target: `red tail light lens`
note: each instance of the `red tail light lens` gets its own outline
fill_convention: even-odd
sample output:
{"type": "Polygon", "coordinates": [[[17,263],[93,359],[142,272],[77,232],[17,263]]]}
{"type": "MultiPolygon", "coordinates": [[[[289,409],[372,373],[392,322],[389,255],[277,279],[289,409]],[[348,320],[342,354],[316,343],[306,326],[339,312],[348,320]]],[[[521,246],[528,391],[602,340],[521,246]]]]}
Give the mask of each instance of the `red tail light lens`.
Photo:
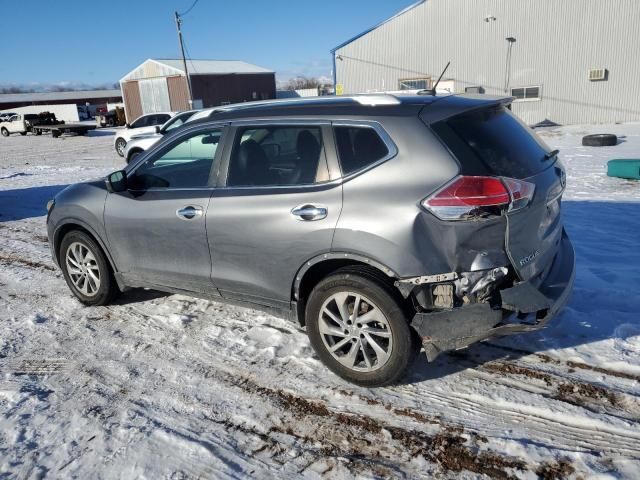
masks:
{"type": "Polygon", "coordinates": [[[534,184],[513,179],[501,179],[496,177],[478,176],[459,176],[450,183],[426,199],[422,203],[424,207],[443,220],[461,220],[470,218],[500,215],[507,206],[510,211],[525,207],[531,199],[535,188],[534,184]]]}
{"type": "Polygon", "coordinates": [[[535,191],[535,185],[525,181],[508,178],[503,178],[502,180],[510,192],[512,199],[509,209],[509,211],[515,211],[527,206],[532,199],[535,191]]]}

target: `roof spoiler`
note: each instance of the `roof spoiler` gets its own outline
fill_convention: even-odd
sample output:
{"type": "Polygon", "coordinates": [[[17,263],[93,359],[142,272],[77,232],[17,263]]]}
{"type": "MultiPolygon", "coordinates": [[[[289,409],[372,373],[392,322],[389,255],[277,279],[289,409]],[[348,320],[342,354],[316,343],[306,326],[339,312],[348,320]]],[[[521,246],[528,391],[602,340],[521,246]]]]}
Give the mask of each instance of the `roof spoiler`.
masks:
{"type": "Polygon", "coordinates": [[[500,106],[508,106],[513,102],[514,97],[508,97],[492,96],[481,94],[457,94],[452,96],[441,97],[436,101],[430,104],[426,104],[420,112],[420,116],[423,121],[428,124],[435,123],[457,115],[481,109],[500,106]]]}

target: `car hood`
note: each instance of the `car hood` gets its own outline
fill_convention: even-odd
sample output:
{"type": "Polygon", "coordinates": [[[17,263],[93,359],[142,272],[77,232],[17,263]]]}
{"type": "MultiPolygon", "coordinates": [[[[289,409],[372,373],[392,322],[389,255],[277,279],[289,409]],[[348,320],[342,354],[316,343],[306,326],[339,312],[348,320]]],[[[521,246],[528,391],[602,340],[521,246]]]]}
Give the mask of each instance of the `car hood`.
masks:
{"type": "Polygon", "coordinates": [[[94,192],[103,190],[106,194],[107,190],[105,181],[105,177],[103,177],[73,184],[67,186],[55,194],[55,198],[56,203],[62,202],[88,192],[94,192]]]}

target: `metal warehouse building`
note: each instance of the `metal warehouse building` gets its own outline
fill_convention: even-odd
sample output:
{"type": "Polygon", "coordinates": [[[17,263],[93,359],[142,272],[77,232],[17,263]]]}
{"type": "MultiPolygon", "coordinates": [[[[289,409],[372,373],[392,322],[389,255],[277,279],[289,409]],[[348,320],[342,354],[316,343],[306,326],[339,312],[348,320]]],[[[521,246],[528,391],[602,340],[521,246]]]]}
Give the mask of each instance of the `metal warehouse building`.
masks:
{"type": "MultiPolygon", "coordinates": [[[[191,82],[194,108],[205,108],[224,104],[275,98],[275,73],[270,70],[241,61],[195,60],[187,60],[187,68],[191,82]]],[[[127,118],[131,121],[143,114],[164,111],[181,111],[190,109],[187,80],[182,60],[162,59],[149,59],[120,79],[127,118]]]]}
{"type": "Polygon", "coordinates": [[[563,124],[640,120],[640,28],[640,0],[421,0],[382,23],[347,41],[333,50],[336,91],[340,94],[429,88],[449,61],[451,65],[445,75],[455,92],[476,92],[490,94],[508,94],[514,96],[513,111],[531,125],[546,119],[563,124]]]}

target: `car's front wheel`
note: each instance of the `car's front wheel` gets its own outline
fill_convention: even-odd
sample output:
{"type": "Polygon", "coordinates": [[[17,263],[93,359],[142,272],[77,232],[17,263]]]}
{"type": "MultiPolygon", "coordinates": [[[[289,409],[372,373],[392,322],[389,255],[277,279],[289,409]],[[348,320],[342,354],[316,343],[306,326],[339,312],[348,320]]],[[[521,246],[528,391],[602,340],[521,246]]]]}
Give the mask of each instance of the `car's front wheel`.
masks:
{"type": "Polygon", "coordinates": [[[74,295],[84,304],[89,306],[104,305],[110,302],[119,291],[109,264],[98,244],[86,233],[79,231],[73,231],[65,235],[61,243],[59,256],[61,268],[66,282],[74,295]]]}
{"type": "Polygon", "coordinates": [[[415,358],[419,348],[400,302],[389,286],[375,275],[365,270],[360,272],[348,269],[327,277],[316,286],[309,297],[305,316],[308,335],[314,349],[324,364],[335,373],[349,382],[368,387],[384,386],[397,382],[405,373],[415,358]]]}
{"type": "Polygon", "coordinates": [[[8,137],[10,133],[9,132],[6,128],[2,128],[0,131],[1,135],[5,137],[8,137]]]}
{"type": "Polygon", "coordinates": [[[135,161],[135,160],[142,152],[138,150],[134,150],[134,151],[130,153],[127,159],[127,163],[131,163],[135,161]]]}
{"type": "Polygon", "coordinates": [[[116,141],[115,146],[116,151],[119,156],[124,157],[124,153],[126,145],[126,141],[122,138],[118,138],[116,141]]]}

